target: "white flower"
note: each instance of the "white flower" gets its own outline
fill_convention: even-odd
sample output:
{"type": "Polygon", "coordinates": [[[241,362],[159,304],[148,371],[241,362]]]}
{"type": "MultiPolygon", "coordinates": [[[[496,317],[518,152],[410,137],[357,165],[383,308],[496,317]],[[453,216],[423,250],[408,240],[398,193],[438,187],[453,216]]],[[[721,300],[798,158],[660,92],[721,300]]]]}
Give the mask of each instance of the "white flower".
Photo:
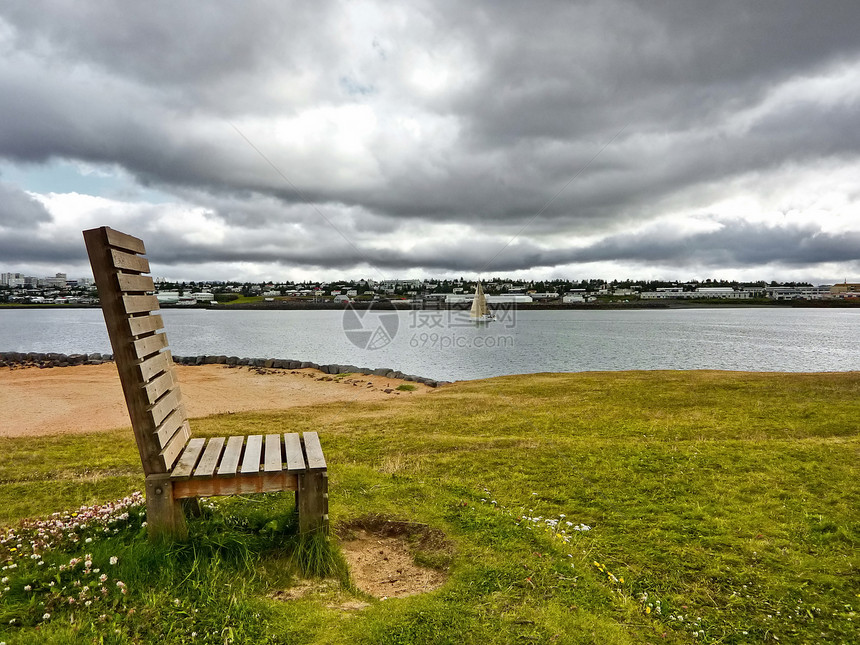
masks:
{"type": "Polygon", "coordinates": [[[25,585],[24,588],[25,591],[31,591],[32,588],[31,585],[25,585]]]}
{"type": "Polygon", "coordinates": [[[116,556],[112,556],[109,561],[111,565],[116,565],[118,562],[118,557],[116,556]]]}
{"type": "Polygon", "coordinates": [[[44,619],[42,620],[46,620],[50,619],[51,615],[50,613],[45,613],[42,618],[44,619]]]}

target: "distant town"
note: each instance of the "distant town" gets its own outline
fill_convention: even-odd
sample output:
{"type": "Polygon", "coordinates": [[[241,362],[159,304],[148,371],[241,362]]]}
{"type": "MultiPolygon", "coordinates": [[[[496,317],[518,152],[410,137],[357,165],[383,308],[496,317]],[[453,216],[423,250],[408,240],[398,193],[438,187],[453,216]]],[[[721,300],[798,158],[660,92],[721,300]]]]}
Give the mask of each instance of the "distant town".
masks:
{"type": "MultiPolygon", "coordinates": [[[[710,279],[690,282],[580,280],[523,281],[494,278],[482,282],[489,303],[568,305],[670,300],[701,301],[744,301],[748,303],[797,300],[820,301],[841,301],[856,299],[860,304],[860,283],[843,283],[815,286],[807,283],[771,282],[742,283],[710,279]]],[[[276,282],[250,283],[213,281],[199,282],[172,282],[162,279],[155,279],[155,294],[163,306],[224,306],[248,304],[340,304],[383,301],[407,305],[460,305],[470,302],[477,282],[461,278],[439,280],[427,279],[367,280],[324,282],[280,283],[276,282]]],[[[92,278],[69,279],[63,272],[49,277],[36,277],[15,273],[0,273],[0,303],[12,305],[98,305],[97,293],[92,278]]]]}

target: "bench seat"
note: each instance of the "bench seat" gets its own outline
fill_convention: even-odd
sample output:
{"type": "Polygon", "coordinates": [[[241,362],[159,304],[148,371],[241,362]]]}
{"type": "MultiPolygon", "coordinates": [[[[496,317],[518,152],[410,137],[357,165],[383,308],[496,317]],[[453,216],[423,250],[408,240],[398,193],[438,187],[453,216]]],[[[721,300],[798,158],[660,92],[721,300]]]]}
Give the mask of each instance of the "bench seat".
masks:
{"type": "Polygon", "coordinates": [[[296,433],[223,437],[190,439],[170,473],[174,498],[183,498],[293,490],[298,490],[298,476],[307,473],[322,473],[326,471],[326,464],[317,432],[307,432],[302,435],[296,433]]]}

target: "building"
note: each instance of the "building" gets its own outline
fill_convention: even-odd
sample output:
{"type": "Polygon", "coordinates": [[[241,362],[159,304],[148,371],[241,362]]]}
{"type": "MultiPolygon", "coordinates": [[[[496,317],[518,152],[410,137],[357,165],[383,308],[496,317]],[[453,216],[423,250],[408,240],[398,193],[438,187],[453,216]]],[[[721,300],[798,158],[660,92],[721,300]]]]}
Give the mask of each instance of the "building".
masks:
{"type": "Polygon", "coordinates": [[[789,300],[796,299],[817,300],[831,297],[831,287],[827,285],[815,287],[811,286],[783,287],[766,287],[765,292],[767,297],[776,300],[789,300]]]}
{"type": "Polygon", "coordinates": [[[847,281],[841,284],[835,284],[830,287],[830,292],[832,296],[839,298],[851,298],[860,297],[860,283],[847,283],[847,281]]]}
{"type": "Polygon", "coordinates": [[[67,275],[64,273],[56,273],[54,277],[47,277],[41,280],[41,285],[47,287],[62,288],[66,288],[67,279],[67,275]]]}

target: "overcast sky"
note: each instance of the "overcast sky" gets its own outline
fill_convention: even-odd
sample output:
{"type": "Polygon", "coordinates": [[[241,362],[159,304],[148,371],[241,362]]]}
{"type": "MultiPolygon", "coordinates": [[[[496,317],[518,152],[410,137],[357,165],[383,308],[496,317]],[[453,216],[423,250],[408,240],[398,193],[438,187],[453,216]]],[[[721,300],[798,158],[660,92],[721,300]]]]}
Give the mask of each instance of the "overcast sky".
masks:
{"type": "Polygon", "coordinates": [[[157,278],[271,280],[499,275],[544,278],[806,280],[818,283],[860,279],[860,2],[818,0],[601,0],[597,1],[247,2],[7,0],[0,5],[0,273],[90,275],[80,230],[104,224],[144,238],[157,278]]]}

